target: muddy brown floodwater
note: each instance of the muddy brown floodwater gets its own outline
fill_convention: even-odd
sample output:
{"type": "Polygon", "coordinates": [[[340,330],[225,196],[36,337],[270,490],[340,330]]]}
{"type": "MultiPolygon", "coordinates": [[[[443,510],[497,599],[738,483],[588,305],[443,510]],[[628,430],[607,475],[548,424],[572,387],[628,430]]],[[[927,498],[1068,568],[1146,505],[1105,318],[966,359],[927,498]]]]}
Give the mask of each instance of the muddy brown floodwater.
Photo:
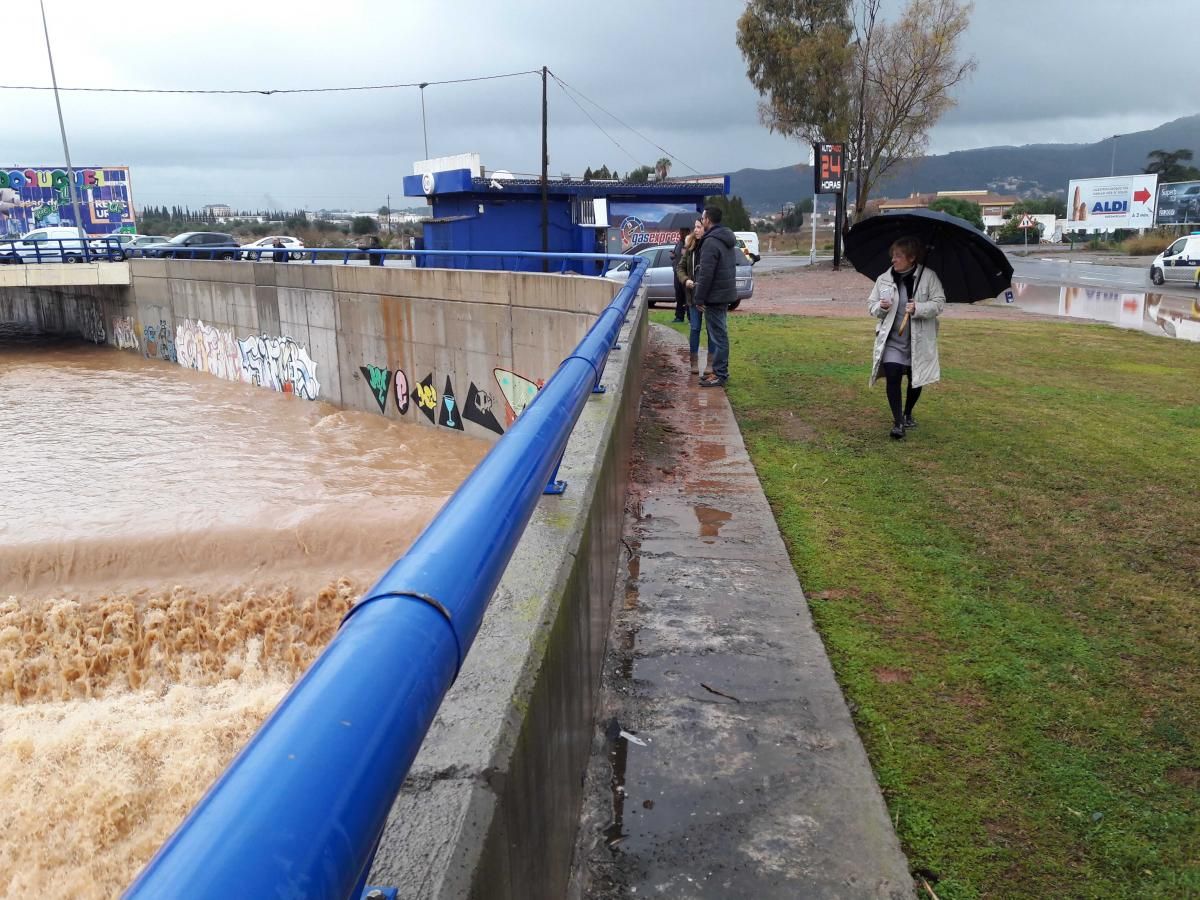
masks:
{"type": "Polygon", "coordinates": [[[132,878],[329,639],[352,601],[403,551],[489,448],[481,441],[273,393],[105,348],[0,337],[0,772],[0,896],[114,897],[132,878]]]}

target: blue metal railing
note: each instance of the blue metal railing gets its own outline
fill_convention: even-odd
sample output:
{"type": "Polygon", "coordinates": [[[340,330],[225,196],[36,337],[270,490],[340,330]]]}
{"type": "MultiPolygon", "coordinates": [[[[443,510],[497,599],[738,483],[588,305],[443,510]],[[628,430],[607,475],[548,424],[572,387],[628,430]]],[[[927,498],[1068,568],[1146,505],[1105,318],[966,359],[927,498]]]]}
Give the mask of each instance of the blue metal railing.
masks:
{"type": "Polygon", "coordinates": [[[73,238],[27,241],[19,239],[0,240],[0,264],[10,263],[65,263],[107,261],[121,261],[127,258],[122,243],[116,238],[105,236],[88,236],[83,239],[73,238]]]}
{"type": "Polygon", "coordinates": [[[16,240],[0,240],[0,263],[47,263],[115,261],[137,258],[154,258],[320,264],[338,263],[345,265],[364,263],[373,266],[402,266],[418,258],[443,259],[447,258],[488,257],[496,260],[499,271],[509,271],[508,261],[532,258],[558,261],[558,272],[566,272],[571,261],[612,262],[628,262],[630,255],[616,257],[593,254],[544,254],[510,251],[411,250],[349,247],[305,248],[246,247],[219,245],[138,248],[126,246],[114,238],[100,236],[81,241],[77,239],[60,239],[31,242],[16,240]]]}
{"type": "MultiPolygon", "coordinates": [[[[637,257],[626,284],[547,383],[409,549],[346,616],[338,633],[228,768],[130,886],[128,897],[356,897],[361,893],[390,809],[447,689],[451,686],[479,629],[486,607],[546,486],[561,459],[574,426],[600,376],[645,273],[646,261],[637,257]]],[[[464,253],[460,251],[423,251],[426,255],[481,255],[609,261],[629,258],[579,254],[464,253]]]]}

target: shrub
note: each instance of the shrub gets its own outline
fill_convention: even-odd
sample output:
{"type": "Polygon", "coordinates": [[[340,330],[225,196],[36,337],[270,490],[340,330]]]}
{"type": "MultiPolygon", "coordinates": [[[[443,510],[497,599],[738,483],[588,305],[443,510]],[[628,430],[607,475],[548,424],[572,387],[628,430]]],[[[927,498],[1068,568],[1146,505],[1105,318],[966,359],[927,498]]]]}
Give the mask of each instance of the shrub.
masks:
{"type": "Polygon", "coordinates": [[[1173,236],[1155,232],[1149,232],[1143,235],[1131,237],[1120,244],[1121,251],[1130,255],[1148,255],[1153,256],[1162,252],[1174,240],[1173,236]]]}

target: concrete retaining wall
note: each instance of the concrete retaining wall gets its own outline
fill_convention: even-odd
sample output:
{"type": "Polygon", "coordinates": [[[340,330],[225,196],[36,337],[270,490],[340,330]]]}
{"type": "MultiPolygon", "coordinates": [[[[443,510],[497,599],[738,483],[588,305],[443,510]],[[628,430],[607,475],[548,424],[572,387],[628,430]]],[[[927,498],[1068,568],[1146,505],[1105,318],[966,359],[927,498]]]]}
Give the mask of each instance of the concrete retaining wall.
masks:
{"type": "Polygon", "coordinates": [[[125,263],[82,266],[1,267],[23,277],[0,290],[0,322],[17,322],[44,333],[75,334],[223,377],[313,399],[494,439],[500,436],[574,347],[621,285],[607,280],[574,276],[384,267],[140,259],[125,263]],[[76,286],[46,286],[39,283],[56,276],[72,275],[76,286]],[[80,275],[93,276],[113,284],[78,284],[80,275]]]}
{"type": "Polygon", "coordinates": [[[394,807],[368,883],[396,887],[404,898],[561,898],[565,890],[591,743],[594,708],[601,674],[624,510],[630,450],[641,391],[641,360],[647,332],[645,313],[639,308],[622,338],[623,349],[612,354],[604,375],[608,393],[592,397],[573,434],[560,474],[569,484],[566,494],[542,500],[496,593],[459,678],[448,695],[394,807]]]}

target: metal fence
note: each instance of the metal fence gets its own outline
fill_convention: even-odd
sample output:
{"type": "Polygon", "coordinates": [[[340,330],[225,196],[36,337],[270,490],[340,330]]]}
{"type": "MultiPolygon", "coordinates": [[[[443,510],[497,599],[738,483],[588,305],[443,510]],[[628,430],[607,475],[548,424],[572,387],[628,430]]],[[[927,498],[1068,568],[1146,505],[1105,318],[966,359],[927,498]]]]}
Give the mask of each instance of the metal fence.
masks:
{"type": "MultiPolygon", "coordinates": [[[[552,485],[573,427],[596,386],[640,285],[647,261],[636,257],[627,282],[555,373],[411,547],[348,613],[335,637],[229,767],[131,885],[126,896],[139,898],[360,897],[389,812],[443,697],[457,675],[480,626],[486,608],[542,494],[552,485]]],[[[552,261],[628,259],[584,254],[473,254],[530,257],[552,261]]],[[[465,255],[460,251],[422,251],[427,255],[465,255]]]]}

